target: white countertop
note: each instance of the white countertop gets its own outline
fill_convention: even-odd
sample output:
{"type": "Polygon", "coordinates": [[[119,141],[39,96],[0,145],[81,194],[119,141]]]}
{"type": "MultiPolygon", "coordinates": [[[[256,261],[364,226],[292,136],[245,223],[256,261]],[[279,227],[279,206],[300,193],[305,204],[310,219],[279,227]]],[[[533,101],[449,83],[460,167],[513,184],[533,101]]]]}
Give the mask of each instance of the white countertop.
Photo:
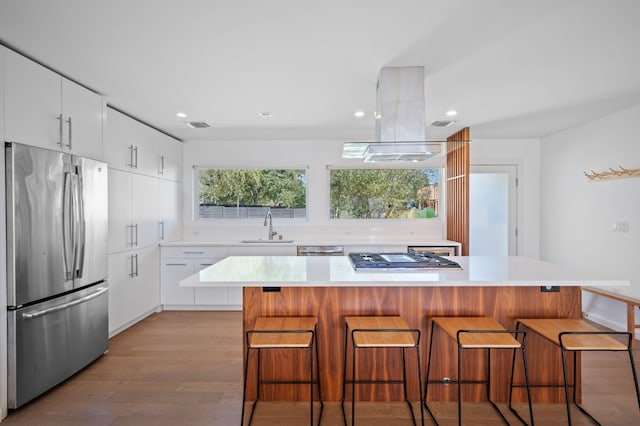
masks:
{"type": "Polygon", "coordinates": [[[551,263],[524,257],[488,257],[478,256],[449,258],[460,264],[463,270],[393,271],[384,271],[366,272],[354,270],[347,256],[320,256],[316,257],[280,256],[230,256],[181,281],[179,286],[188,287],[267,287],[271,286],[296,287],[360,286],[364,287],[383,286],[543,286],[551,285],[560,286],[629,286],[631,281],[621,280],[612,280],[577,271],[572,271],[551,263]]]}

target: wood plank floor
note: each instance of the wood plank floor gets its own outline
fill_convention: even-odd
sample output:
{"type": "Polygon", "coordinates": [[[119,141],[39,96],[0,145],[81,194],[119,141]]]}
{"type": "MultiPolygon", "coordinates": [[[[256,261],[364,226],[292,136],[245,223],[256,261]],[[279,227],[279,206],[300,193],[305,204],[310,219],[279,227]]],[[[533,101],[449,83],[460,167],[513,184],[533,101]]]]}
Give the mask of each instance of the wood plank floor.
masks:
{"type": "MultiPolygon", "coordinates": [[[[2,425],[110,425],[114,426],[135,425],[239,425],[242,391],[242,314],[238,312],[163,312],[154,315],[111,339],[109,352],[77,375],[19,410],[12,412],[2,425]]],[[[623,353],[587,353],[583,355],[584,403],[604,425],[640,425],[640,415],[626,357],[623,353]]],[[[256,410],[253,425],[304,425],[308,420],[308,405],[304,403],[282,403],[260,402],[256,410]]],[[[376,425],[411,425],[407,407],[402,404],[357,403],[357,424],[376,425]]],[[[465,404],[464,412],[465,424],[482,425],[501,424],[496,415],[486,404],[465,404]]],[[[567,424],[563,404],[534,406],[537,425],[567,424]]],[[[342,425],[342,420],[339,403],[325,403],[322,425],[342,425]]],[[[455,424],[455,404],[433,404],[441,425],[455,424]]],[[[574,413],[574,425],[591,424],[578,413],[574,413]]],[[[637,348],[633,356],[640,358],[637,348]]]]}

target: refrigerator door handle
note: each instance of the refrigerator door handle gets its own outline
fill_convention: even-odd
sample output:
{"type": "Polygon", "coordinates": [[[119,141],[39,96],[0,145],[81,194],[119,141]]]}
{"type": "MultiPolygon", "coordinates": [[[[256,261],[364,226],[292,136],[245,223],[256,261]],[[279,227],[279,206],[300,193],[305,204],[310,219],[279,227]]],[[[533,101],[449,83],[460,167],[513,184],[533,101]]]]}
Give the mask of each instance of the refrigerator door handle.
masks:
{"type": "Polygon", "coordinates": [[[65,121],[68,123],[68,144],[66,145],[69,149],[70,151],[72,148],[72,117],[67,117],[69,118],[65,121]]]}
{"type": "Polygon", "coordinates": [[[61,112],[56,119],[59,121],[59,142],[56,143],[61,146],[63,146],[63,132],[64,122],[63,115],[61,112]]]}
{"type": "Polygon", "coordinates": [[[79,278],[83,277],[83,269],[85,253],[86,231],[85,214],[84,216],[83,190],[82,171],[80,167],[78,167],[78,174],[73,178],[74,186],[75,206],[74,217],[76,225],[75,240],[75,252],[74,256],[75,260],[74,267],[74,278],[79,278]]]}
{"type": "Polygon", "coordinates": [[[39,311],[30,313],[23,313],[22,317],[26,319],[32,319],[40,317],[49,314],[67,309],[70,307],[83,303],[95,298],[109,290],[105,287],[99,287],[97,291],[91,294],[76,300],[56,306],[39,311]]]}
{"type": "Polygon", "coordinates": [[[74,202],[73,201],[74,195],[72,194],[73,188],[73,179],[71,173],[65,171],[64,176],[63,205],[63,252],[65,275],[65,280],[70,280],[73,278],[73,274],[75,262],[75,228],[73,206],[74,202]]]}

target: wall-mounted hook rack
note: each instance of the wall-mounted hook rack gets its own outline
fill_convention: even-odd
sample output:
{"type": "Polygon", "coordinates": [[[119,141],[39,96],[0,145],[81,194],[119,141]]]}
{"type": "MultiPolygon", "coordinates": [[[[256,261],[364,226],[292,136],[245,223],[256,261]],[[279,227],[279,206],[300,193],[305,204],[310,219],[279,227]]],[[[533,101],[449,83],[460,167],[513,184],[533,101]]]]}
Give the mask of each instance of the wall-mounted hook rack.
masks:
{"type": "Polygon", "coordinates": [[[633,177],[640,177],[640,169],[626,169],[621,166],[617,169],[609,168],[609,170],[601,172],[596,172],[592,170],[588,173],[589,172],[583,172],[589,181],[595,181],[600,180],[615,179],[633,177]]]}

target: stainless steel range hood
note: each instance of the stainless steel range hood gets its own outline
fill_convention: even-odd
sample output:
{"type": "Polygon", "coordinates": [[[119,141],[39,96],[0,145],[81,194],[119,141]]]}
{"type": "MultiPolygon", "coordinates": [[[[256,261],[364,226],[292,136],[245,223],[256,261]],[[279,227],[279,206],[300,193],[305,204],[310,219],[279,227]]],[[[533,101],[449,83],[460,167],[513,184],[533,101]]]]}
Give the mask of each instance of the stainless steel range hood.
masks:
{"type": "Polygon", "coordinates": [[[361,158],[366,162],[412,161],[411,162],[423,161],[436,155],[442,151],[442,142],[426,142],[425,130],[424,71],[423,67],[413,66],[411,67],[383,67],[379,73],[377,86],[376,133],[375,142],[346,142],[343,147],[342,158],[361,158]]]}

